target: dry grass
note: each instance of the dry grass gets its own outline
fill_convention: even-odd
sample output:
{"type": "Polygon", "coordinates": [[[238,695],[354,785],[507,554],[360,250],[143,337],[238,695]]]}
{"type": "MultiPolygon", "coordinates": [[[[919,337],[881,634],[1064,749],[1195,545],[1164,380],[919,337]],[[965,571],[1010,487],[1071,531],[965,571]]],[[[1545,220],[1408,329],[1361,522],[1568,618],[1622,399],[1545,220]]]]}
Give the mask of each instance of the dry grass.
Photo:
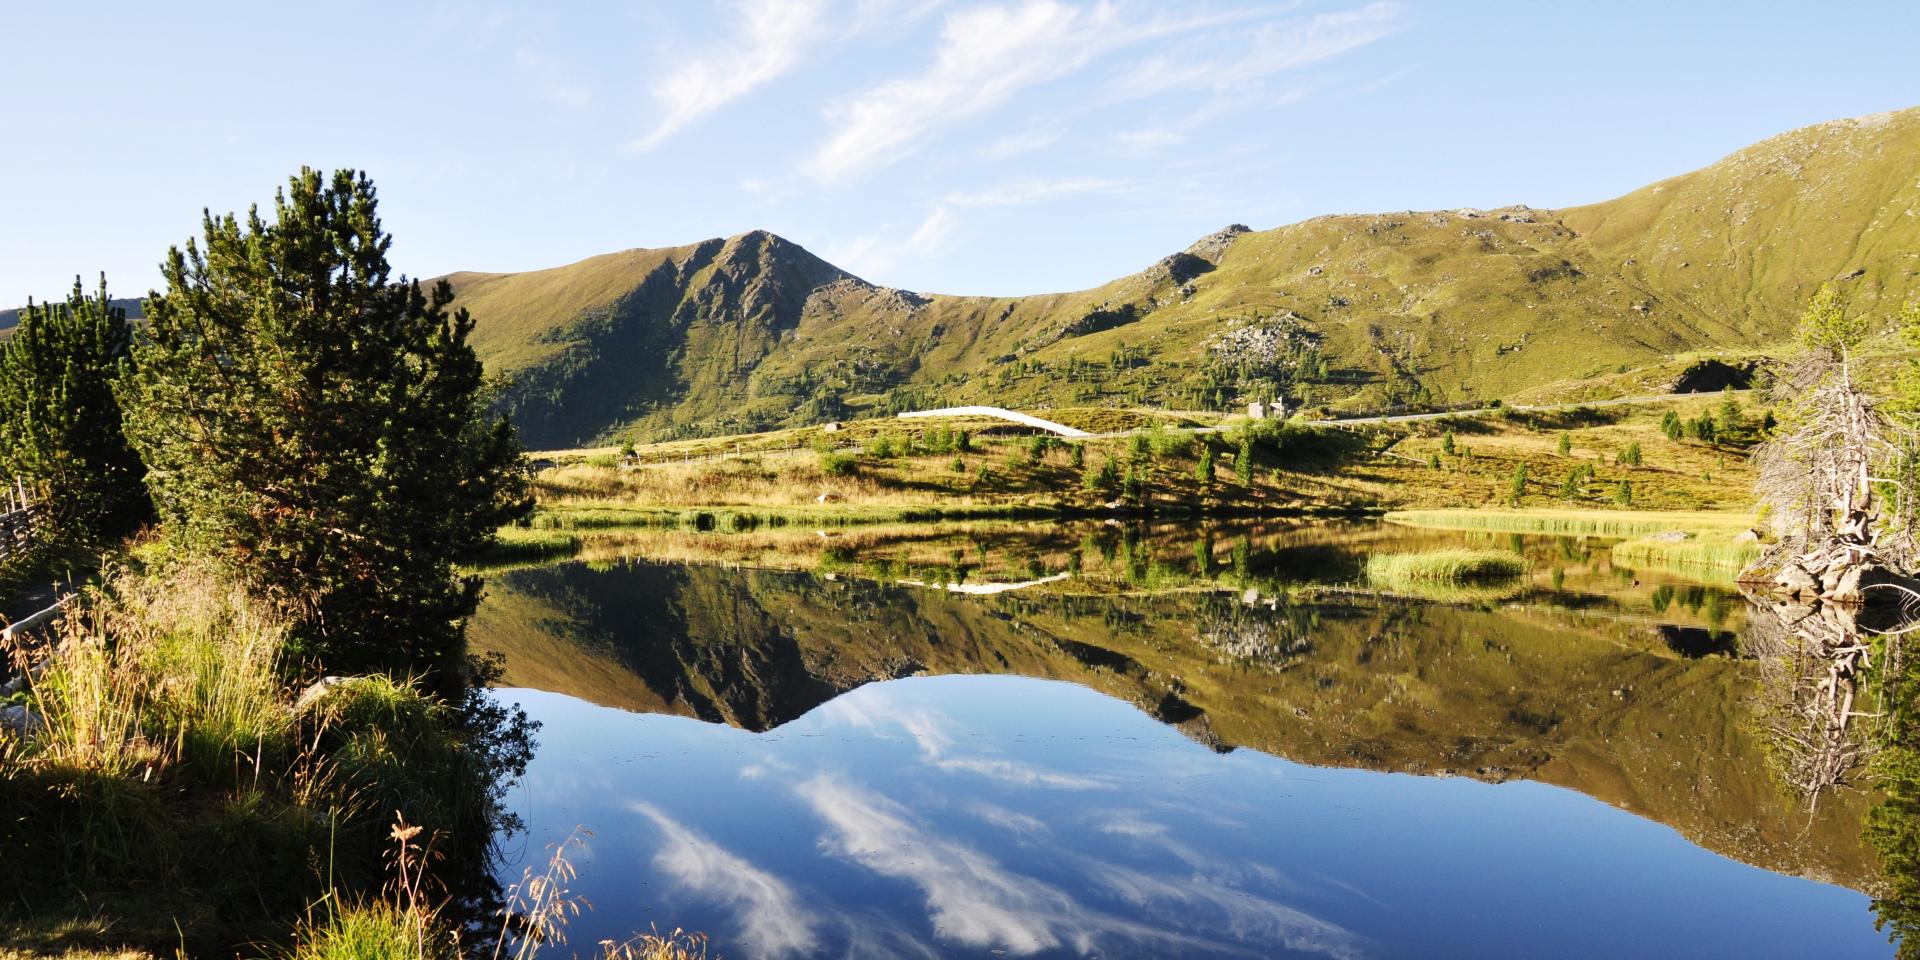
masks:
{"type": "Polygon", "coordinates": [[[1378,582],[1475,583],[1509,580],[1525,574],[1529,568],[1527,560],[1518,554],[1504,551],[1459,548],[1406,554],[1375,554],[1368,557],[1367,570],[1369,578],[1378,582]]]}
{"type": "Polygon", "coordinates": [[[155,580],[126,573],[113,578],[65,618],[38,680],[33,685],[34,708],[46,721],[42,734],[27,745],[27,759],[96,773],[146,778],[180,762],[198,765],[201,773],[220,778],[240,753],[251,753],[257,765],[271,747],[283,746],[292,726],[277,668],[286,633],[285,621],[206,568],[187,567],[155,580]]]}
{"type": "Polygon", "coordinates": [[[1483,508],[1393,511],[1384,516],[1387,521],[1425,528],[1628,538],[1675,530],[1692,532],[1721,531],[1731,534],[1747,528],[1752,520],[1744,514],[1724,512],[1680,511],[1586,510],[1541,508],[1522,510],[1483,508]]]}
{"type": "Polygon", "coordinates": [[[1724,536],[1705,536],[1678,542],[1657,541],[1648,539],[1631,540],[1614,546],[1610,552],[1615,563],[1627,566],[1643,566],[1685,571],[1736,574],[1759,559],[1762,548],[1758,543],[1733,541],[1724,536]]]}

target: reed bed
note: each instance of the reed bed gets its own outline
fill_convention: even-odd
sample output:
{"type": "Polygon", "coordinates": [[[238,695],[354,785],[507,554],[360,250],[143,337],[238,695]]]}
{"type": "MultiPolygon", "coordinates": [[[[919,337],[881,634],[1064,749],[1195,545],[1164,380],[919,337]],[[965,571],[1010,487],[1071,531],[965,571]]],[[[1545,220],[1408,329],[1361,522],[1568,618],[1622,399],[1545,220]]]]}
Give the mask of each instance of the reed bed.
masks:
{"type": "Polygon", "coordinates": [[[1459,548],[1415,553],[1369,555],[1366,567],[1368,578],[1376,582],[1389,584],[1402,583],[1443,584],[1485,583],[1516,579],[1529,570],[1529,562],[1518,554],[1502,551],[1459,548]]]}
{"type": "Polygon", "coordinates": [[[1593,536],[1628,539],[1677,529],[1697,534],[1717,531],[1732,534],[1749,527],[1752,519],[1741,513],[1706,511],[1657,511],[1534,509],[1445,509],[1391,511],[1384,516],[1390,522],[1426,528],[1580,536],[1593,536]]]}
{"type": "Polygon", "coordinates": [[[1693,571],[1737,573],[1759,560],[1762,549],[1761,544],[1750,542],[1735,542],[1729,539],[1701,537],[1678,542],[1670,542],[1647,539],[1630,540],[1616,545],[1609,551],[1616,565],[1653,567],[1693,571]]]}

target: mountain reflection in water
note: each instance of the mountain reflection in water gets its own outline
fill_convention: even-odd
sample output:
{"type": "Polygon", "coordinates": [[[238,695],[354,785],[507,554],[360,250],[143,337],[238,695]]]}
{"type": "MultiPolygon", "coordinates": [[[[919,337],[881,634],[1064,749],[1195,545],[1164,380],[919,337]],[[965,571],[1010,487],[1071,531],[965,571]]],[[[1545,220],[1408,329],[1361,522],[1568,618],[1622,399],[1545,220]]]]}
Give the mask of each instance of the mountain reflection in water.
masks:
{"type": "MultiPolygon", "coordinates": [[[[707,930],[729,957],[948,955],[1525,955],[1888,956],[1867,904],[1892,888],[1861,834],[1870,812],[1910,837],[1909,819],[1874,790],[1829,790],[1817,805],[1782,785],[1778,736],[1762,709],[1776,680],[1741,652],[1745,604],[1725,589],[1614,574],[1600,561],[1520,603],[1450,604],[1342,593],[1289,596],[1272,573],[1317,550],[1319,569],[1352,570],[1339,545],[1224,537],[1185,556],[1256,584],[1251,591],[1202,588],[1162,559],[1161,591],[1041,588],[975,595],[866,577],[942,583],[922,566],[871,567],[842,557],[841,575],[618,561],[496,572],[473,633],[477,647],[507,654],[509,694],[547,724],[525,791],[533,838],[554,841],[580,823],[595,831],[580,882],[597,906],[573,939],[588,943],[655,923],[707,930]]],[[[1070,562],[1039,548],[1014,571],[1053,577],[1070,562]]],[[[1100,564],[1098,545],[1077,545],[1081,564],[1100,564]]],[[[1522,549],[1569,551],[1531,538],[1522,549]]]]}

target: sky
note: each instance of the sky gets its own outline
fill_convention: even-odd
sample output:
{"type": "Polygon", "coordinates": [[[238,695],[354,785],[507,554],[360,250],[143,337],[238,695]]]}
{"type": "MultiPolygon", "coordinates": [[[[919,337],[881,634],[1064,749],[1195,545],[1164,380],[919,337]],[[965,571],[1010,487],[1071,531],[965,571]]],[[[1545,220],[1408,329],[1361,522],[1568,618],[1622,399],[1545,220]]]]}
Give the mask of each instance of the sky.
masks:
{"type": "Polygon", "coordinates": [[[395,268],[412,276],[545,268],[620,249],[679,245],[754,229],[769,229],[872,281],[925,292],[1009,295],[1086,288],[1133,271],[1231,222],[1264,229],[1324,214],[1525,203],[1548,208],[1597,201],[1708,163],[1751,142],[1813,122],[1920,105],[1920,3],[1537,2],[1533,1],[760,0],[756,2],[570,2],[68,3],[0,4],[0,130],[0,306],[65,294],[75,275],[106,272],[116,295],[142,295],[157,284],[164,251],[198,232],[201,214],[264,205],[300,166],[365,169],[378,185],[395,268]]]}

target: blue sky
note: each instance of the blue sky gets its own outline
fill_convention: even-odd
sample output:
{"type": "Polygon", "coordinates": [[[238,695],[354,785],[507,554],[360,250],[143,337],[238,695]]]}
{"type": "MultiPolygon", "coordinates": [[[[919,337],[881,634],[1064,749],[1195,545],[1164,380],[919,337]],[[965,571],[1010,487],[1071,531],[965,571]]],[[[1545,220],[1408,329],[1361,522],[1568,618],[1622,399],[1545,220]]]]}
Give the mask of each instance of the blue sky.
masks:
{"type": "Polygon", "coordinates": [[[8,3],[0,14],[0,119],[11,139],[0,160],[0,305],[62,293],[75,274],[103,271],[123,296],[151,288],[164,250],[197,231],[200,209],[245,210],[301,165],[364,167],[379,185],[397,267],[411,274],[542,268],[625,247],[674,245],[755,228],[771,229],[874,281],[928,292],[1013,294],[1086,287],[1134,270],[1231,221],[1266,228],[1326,213],[1526,203],[1551,207],[1599,200],[1709,162],[1749,142],[1808,123],[1920,104],[1920,4],[1636,2],[1068,2],[1064,0],[769,0],[753,3],[182,3],[8,3]]]}

